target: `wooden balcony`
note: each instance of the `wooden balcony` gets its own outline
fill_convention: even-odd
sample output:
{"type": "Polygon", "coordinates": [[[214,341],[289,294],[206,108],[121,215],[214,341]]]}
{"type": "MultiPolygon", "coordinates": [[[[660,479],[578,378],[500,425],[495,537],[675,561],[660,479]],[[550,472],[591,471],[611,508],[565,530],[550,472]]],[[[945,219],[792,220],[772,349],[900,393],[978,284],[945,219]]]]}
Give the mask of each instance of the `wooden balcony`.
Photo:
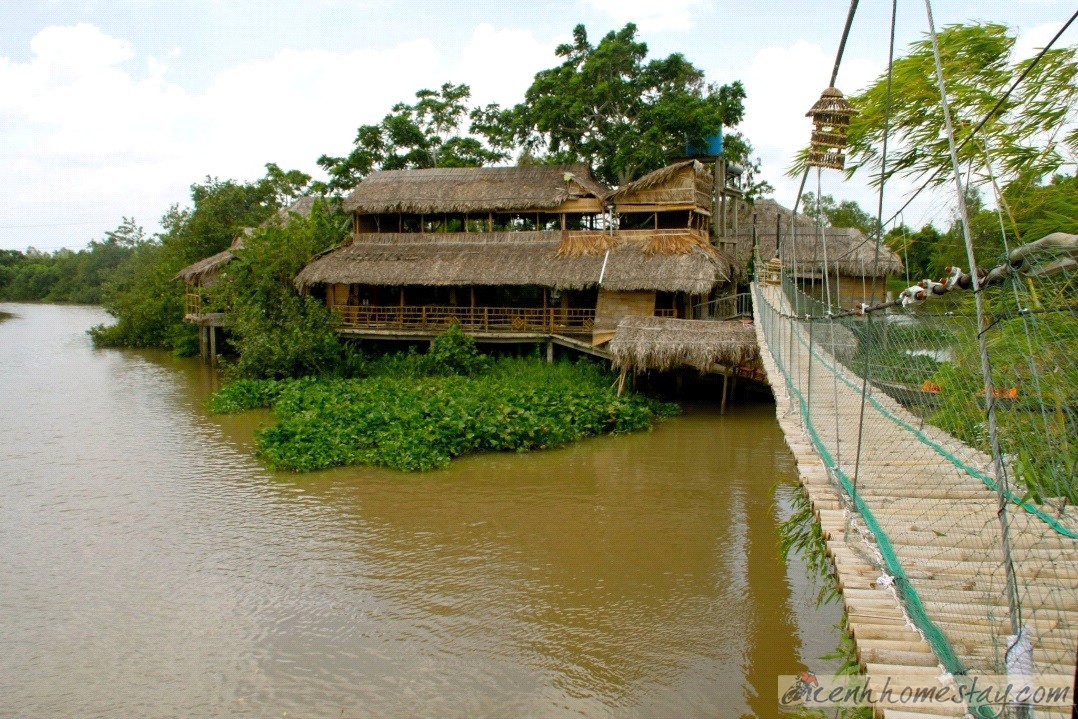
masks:
{"type": "Polygon", "coordinates": [[[588,308],[516,308],[492,307],[339,305],[332,308],[340,319],[340,330],[402,330],[435,333],[454,325],[469,333],[500,333],[590,335],[594,326],[595,310],[588,308]]]}

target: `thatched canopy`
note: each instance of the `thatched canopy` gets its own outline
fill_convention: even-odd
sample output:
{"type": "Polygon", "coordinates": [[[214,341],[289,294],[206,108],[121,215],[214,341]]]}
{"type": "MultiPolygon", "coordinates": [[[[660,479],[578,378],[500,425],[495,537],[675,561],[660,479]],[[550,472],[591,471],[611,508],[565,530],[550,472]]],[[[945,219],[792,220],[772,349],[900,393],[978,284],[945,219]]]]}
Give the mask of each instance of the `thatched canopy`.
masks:
{"type": "Polygon", "coordinates": [[[380,233],[357,235],[352,243],[318,257],[300,272],[294,283],[302,290],[318,284],[364,284],[386,286],[420,285],[437,286],[494,286],[531,285],[562,289],[583,289],[597,286],[602,273],[602,287],[612,290],[653,290],[705,294],[732,275],[730,261],[716,252],[693,247],[682,253],[648,253],[646,241],[625,241],[612,248],[609,253],[586,253],[575,256],[558,256],[562,232],[504,232],[461,234],[380,233]]]}
{"type": "Polygon", "coordinates": [[[610,199],[620,209],[624,207],[638,211],[649,205],[660,205],[666,207],[682,207],[710,213],[712,209],[712,194],[714,181],[711,172],[701,163],[695,160],[686,160],[651,172],[638,179],[619,188],[610,195],[610,199]]]}
{"type": "Polygon", "coordinates": [[[398,213],[415,214],[557,210],[568,199],[590,197],[604,199],[609,190],[596,181],[589,167],[583,164],[512,167],[446,168],[380,171],[369,174],[344,201],[344,211],[367,214],[398,213]]]}
{"type": "Polygon", "coordinates": [[[653,369],[662,371],[681,366],[690,366],[705,372],[716,365],[735,367],[744,365],[755,367],[760,359],[755,332],[752,327],[737,321],[714,321],[677,319],[671,318],[630,316],[622,319],[608,347],[613,356],[612,363],[615,368],[635,372],[653,369]]]}
{"type": "MultiPolygon", "coordinates": [[[[209,287],[216,281],[218,272],[235,257],[235,251],[243,248],[243,240],[255,231],[251,228],[244,228],[241,235],[234,238],[229,248],[191,264],[180,270],[174,278],[189,284],[198,284],[204,287],[209,287]]],[[[259,226],[267,227],[273,224],[285,226],[292,215],[309,216],[317,199],[313,195],[299,198],[287,207],[283,208],[259,226]]]]}
{"type": "Polygon", "coordinates": [[[251,235],[252,229],[245,228],[244,233],[233,240],[229,248],[189,265],[178,272],[174,279],[180,279],[189,284],[198,284],[204,287],[209,287],[216,281],[219,271],[234,258],[234,251],[242,249],[244,237],[251,235]]]}
{"type": "MultiPolygon", "coordinates": [[[[776,251],[776,216],[781,218],[781,248],[784,264],[796,261],[800,271],[807,274],[822,272],[824,255],[824,243],[820,239],[816,223],[812,218],[799,213],[792,224],[791,211],[772,200],[760,200],[742,210],[738,235],[738,257],[747,267],[752,249],[753,222],[754,215],[756,235],[761,257],[766,260],[774,256],[776,251]]],[[[904,270],[900,257],[884,245],[880,245],[878,266],[876,262],[875,239],[867,237],[858,229],[825,227],[824,234],[830,271],[837,265],[840,274],[852,277],[898,275],[904,270]]]]}

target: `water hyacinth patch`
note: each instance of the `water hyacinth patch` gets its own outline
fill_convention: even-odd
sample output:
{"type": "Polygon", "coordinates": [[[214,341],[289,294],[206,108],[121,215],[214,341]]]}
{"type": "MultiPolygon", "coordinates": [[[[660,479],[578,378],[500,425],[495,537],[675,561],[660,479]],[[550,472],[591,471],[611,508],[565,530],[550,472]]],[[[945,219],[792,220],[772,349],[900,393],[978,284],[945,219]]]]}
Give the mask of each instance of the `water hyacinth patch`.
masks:
{"type": "Polygon", "coordinates": [[[354,464],[380,465],[407,471],[421,471],[446,467],[452,458],[469,452],[539,449],[558,446],[590,436],[649,429],[657,418],[675,413],[678,406],[659,402],[637,394],[616,395],[610,373],[589,362],[547,364],[536,359],[505,358],[490,362],[481,372],[469,375],[374,374],[360,379],[245,380],[229,385],[211,399],[211,408],[218,413],[273,405],[277,423],[256,433],[258,453],[270,468],[302,472],[354,464]]]}

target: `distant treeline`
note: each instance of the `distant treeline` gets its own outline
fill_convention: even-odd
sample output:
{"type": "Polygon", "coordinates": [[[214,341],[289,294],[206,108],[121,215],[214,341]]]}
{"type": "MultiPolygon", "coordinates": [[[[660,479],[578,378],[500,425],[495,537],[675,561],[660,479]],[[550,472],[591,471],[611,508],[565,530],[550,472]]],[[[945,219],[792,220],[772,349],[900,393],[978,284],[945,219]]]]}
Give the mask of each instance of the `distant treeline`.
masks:
{"type": "Polygon", "coordinates": [[[106,294],[109,283],[115,280],[116,272],[147,240],[143,229],[135,224],[134,220],[125,218],[116,229],[105,233],[104,239],[91,242],[87,248],[77,251],[62,249],[49,253],[30,248],[24,251],[6,249],[0,251],[0,300],[13,301],[39,301],[82,304],[101,304],[106,294]]]}

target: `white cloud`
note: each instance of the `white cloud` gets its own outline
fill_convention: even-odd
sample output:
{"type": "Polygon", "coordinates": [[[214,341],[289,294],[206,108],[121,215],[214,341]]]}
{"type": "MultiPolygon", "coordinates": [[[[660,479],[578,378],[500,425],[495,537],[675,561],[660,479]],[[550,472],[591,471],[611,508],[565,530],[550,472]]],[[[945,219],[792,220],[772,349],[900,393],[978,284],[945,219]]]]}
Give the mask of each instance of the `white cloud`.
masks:
{"type": "MultiPolygon", "coordinates": [[[[1030,58],[1039,53],[1051,40],[1060,29],[1061,23],[1044,23],[1025,28],[1020,28],[1019,33],[1014,46],[1011,61],[1015,61],[1030,58]]],[[[1061,46],[1066,46],[1066,42],[1061,46]]]]}
{"type": "Polygon", "coordinates": [[[698,11],[710,9],[711,3],[705,0],[584,0],[593,8],[608,15],[619,24],[634,21],[643,32],[658,32],[671,30],[682,31],[692,29],[694,16],[698,11]]]}
{"type": "Polygon", "coordinates": [[[0,228],[32,224],[102,221],[100,226],[58,227],[19,234],[10,229],[0,231],[0,246],[78,246],[132,214],[150,228],[170,204],[187,200],[187,187],[207,175],[248,180],[260,176],[267,161],[317,174],[316,158],[322,154],[347,154],[359,124],[378,122],[395,102],[410,99],[416,90],[449,81],[470,83],[475,102],[518,102],[536,71],[553,64],[555,41],[539,42],[529,31],[480,25],[457,56],[443,58],[429,39],[419,39],[384,50],[360,49],[344,53],[315,50],[287,50],[217,72],[203,91],[192,92],[170,80],[167,62],[159,58],[138,59],[135,47],[92,26],[83,24],[42,29],[31,41],[31,60],[21,63],[0,56],[0,163],[6,169],[0,189],[9,200],[0,209],[0,228]]]}
{"type": "MultiPolygon", "coordinates": [[[[743,77],[747,95],[745,117],[740,128],[751,141],[762,159],[766,178],[779,189],[789,184],[782,176],[792,162],[795,153],[807,143],[811,130],[811,121],[804,116],[826,86],[834,58],[819,45],[802,40],[786,47],[772,46],[759,51],[753,58],[743,77]]],[[[869,62],[846,60],[839,75],[838,86],[848,94],[858,91],[877,76],[879,69],[869,62]]]]}
{"type": "Polygon", "coordinates": [[[508,105],[520,102],[536,73],[555,64],[558,59],[553,53],[557,45],[568,40],[568,36],[545,43],[537,41],[530,30],[516,29],[497,29],[486,23],[477,26],[469,43],[464,49],[461,59],[453,74],[457,82],[467,81],[472,89],[472,100],[479,105],[485,105],[491,102],[508,105]]]}

